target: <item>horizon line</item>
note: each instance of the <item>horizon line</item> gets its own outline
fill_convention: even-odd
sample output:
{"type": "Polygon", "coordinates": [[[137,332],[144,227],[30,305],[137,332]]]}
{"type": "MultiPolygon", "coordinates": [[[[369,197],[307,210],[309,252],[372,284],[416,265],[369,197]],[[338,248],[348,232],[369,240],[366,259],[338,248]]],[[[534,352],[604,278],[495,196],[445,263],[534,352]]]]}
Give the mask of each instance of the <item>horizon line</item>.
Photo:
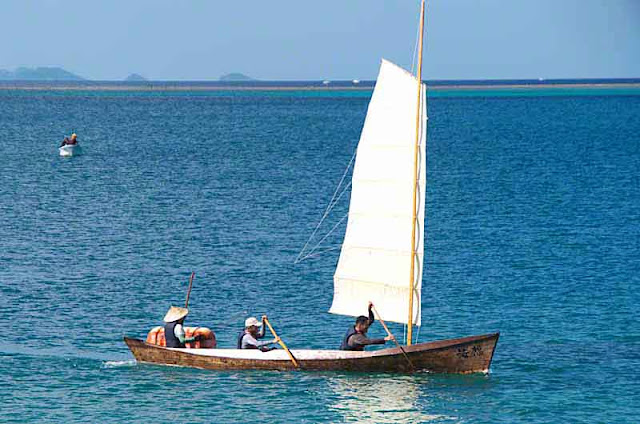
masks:
{"type": "MultiPolygon", "coordinates": [[[[122,83],[134,85],[138,84],[142,85],[150,83],[214,83],[236,85],[246,84],[275,83],[322,83],[326,85],[333,83],[347,83],[356,85],[361,84],[375,84],[376,79],[259,79],[235,80],[207,79],[151,79],[137,80],[115,79],[95,79],[79,78],[77,79],[0,79],[0,84],[7,83],[85,83],[122,83]]],[[[529,81],[542,84],[548,83],[570,81],[640,81],[640,76],[636,77],[560,77],[548,78],[530,77],[516,78],[512,77],[508,78],[445,78],[423,79],[422,81],[427,83],[468,82],[516,82],[529,81]]]]}

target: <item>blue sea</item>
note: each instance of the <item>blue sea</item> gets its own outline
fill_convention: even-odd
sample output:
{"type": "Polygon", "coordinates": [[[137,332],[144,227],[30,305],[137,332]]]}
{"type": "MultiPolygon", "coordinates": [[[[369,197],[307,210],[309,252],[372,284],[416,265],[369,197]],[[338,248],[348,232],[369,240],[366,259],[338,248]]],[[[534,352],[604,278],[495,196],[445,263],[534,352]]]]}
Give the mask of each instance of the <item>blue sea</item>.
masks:
{"type": "MultiPolygon", "coordinates": [[[[420,342],[501,331],[490,375],[411,375],[248,371],[218,372],[136,364],[122,340],[123,335],[141,337],[160,322],[169,306],[184,303],[190,271],[196,271],[187,324],[211,327],[221,347],[232,347],[246,317],[266,314],[290,348],[336,348],[353,318],[329,314],[338,249],[294,265],[295,258],[318,222],[356,148],[371,91],[166,91],[0,90],[0,376],[0,422],[313,423],[634,423],[640,413],[640,97],[639,91],[522,92],[481,89],[439,92],[429,99],[426,249],[420,342]],[[67,159],[57,156],[59,140],[73,131],[77,133],[85,154],[67,159]]],[[[339,246],[343,226],[323,243],[322,250],[339,246]]],[[[344,202],[332,217],[337,222],[349,207],[344,202]]],[[[377,323],[371,331],[375,337],[384,333],[377,323]]],[[[392,324],[399,338],[404,328],[392,324]]]]}

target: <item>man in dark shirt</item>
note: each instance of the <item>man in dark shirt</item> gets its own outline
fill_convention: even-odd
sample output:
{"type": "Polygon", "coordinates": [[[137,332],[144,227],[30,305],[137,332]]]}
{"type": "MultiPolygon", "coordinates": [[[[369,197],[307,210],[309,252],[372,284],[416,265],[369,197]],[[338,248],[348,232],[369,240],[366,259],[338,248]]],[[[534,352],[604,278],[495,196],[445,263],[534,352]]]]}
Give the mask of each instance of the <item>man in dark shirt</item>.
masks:
{"type": "Polygon", "coordinates": [[[65,146],[66,145],[74,145],[78,144],[77,136],[74,132],[69,140],[69,138],[65,137],[63,140],[60,146],[61,147],[65,146]]]}
{"type": "Polygon", "coordinates": [[[391,335],[380,339],[369,339],[366,335],[369,327],[374,321],[374,315],[372,310],[373,304],[369,301],[368,310],[368,317],[364,316],[360,316],[357,318],[354,326],[349,328],[345,335],[340,348],[342,350],[359,351],[363,351],[366,345],[384,344],[391,339],[391,335]]]}

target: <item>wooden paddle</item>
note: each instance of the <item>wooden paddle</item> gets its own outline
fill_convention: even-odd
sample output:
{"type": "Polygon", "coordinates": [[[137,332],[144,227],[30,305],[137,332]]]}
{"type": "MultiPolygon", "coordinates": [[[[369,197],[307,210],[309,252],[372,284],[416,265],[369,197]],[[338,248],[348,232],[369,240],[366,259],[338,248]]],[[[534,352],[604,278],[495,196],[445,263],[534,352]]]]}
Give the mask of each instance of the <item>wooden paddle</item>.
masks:
{"type": "Polygon", "coordinates": [[[295,358],[292,354],[289,349],[286,345],[277,334],[273,328],[268,320],[266,315],[262,317],[269,329],[273,335],[278,341],[278,342],[287,353],[295,367],[299,369],[299,365],[295,358]]]}
{"type": "Polygon", "coordinates": [[[402,346],[398,343],[395,337],[390,331],[387,326],[383,319],[382,319],[374,305],[371,302],[371,305],[372,309],[380,322],[389,336],[390,336],[397,346],[402,352],[402,353],[413,371],[415,369],[415,367],[409,358],[406,352],[402,346]]]}
{"type": "Polygon", "coordinates": [[[192,285],[195,274],[195,272],[192,272],[190,277],[189,282],[188,292],[186,298],[185,305],[185,309],[189,308],[188,307],[189,300],[191,291],[192,289],[192,285]]]}

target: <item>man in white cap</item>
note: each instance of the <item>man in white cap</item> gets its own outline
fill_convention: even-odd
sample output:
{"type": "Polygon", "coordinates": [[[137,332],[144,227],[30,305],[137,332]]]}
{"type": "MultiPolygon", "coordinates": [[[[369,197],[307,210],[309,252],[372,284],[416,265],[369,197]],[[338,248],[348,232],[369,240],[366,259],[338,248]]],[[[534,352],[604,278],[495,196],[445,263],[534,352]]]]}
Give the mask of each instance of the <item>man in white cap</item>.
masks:
{"type": "Polygon", "coordinates": [[[182,323],[183,325],[184,320],[188,313],[188,309],[180,307],[171,306],[164,318],[165,326],[165,333],[166,347],[175,348],[185,348],[185,343],[197,340],[199,336],[187,338],[182,323]]]}
{"type": "Polygon", "coordinates": [[[237,349],[258,349],[262,351],[268,351],[276,348],[269,348],[268,345],[274,344],[279,342],[278,337],[268,341],[257,341],[265,337],[265,329],[264,322],[265,318],[263,315],[261,323],[254,317],[247,318],[245,321],[245,329],[239,334],[237,342],[237,349]]]}

